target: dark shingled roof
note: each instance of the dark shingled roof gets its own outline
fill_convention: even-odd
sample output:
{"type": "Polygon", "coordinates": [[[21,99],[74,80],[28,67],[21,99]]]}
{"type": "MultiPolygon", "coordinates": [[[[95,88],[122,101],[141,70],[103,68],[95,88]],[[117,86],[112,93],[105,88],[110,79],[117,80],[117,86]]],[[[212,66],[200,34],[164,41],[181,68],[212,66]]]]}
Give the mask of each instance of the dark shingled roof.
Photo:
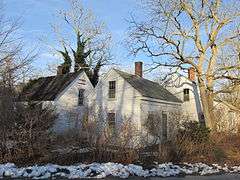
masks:
{"type": "Polygon", "coordinates": [[[143,78],[138,76],[127,73],[119,70],[115,69],[115,71],[140,93],[145,97],[148,97],[162,100],[166,101],[175,102],[181,103],[182,101],[180,100],[166,89],[164,87],[157,83],[143,78]]]}
{"type": "Polygon", "coordinates": [[[30,80],[28,84],[24,87],[22,92],[19,97],[20,102],[21,101],[53,101],[57,96],[60,93],[69,85],[70,85],[73,80],[83,71],[77,71],[79,72],[65,74],[63,75],[59,75],[46,77],[42,77],[34,80],[30,80]]]}

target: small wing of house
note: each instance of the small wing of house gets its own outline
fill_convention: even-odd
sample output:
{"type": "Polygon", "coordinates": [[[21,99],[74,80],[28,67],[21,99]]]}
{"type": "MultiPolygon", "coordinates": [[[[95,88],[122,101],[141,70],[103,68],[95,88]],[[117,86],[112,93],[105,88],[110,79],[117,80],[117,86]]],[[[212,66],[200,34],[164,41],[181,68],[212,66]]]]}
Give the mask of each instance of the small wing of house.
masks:
{"type": "Polygon", "coordinates": [[[83,70],[74,73],[70,73],[53,76],[46,77],[42,77],[31,81],[24,87],[22,92],[20,96],[20,101],[29,101],[40,102],[44,105],[50,104],[54,105],[59,116],[58,120],[55,124],[54,129],[59,132],[65,131],[66,129],[79,128],[81,119],[86,112],[88,107],[88,103],[89,95],[95,90],[91,83],[86,74],[83,70]]]}
{"type": "MultiPolygon", "coordinates": [[[[58,101],[63,96],[67,94],[70,95],[70,92],[67,91],[73,88],[75,88],[76,92],[71,91],[71,92],[74,97],[78,97],[78,92],[79,89],[86,89],[87,92],[93,91],[94,89],[92,85],[85,72],[83,70],[73,73],[69,73],[60,75],[44,77],[41,77],[37,79],[31,80],[29,82],[23,89],[19,97],[20,102],[21,101],[38,101],[42,102],[47,101],[58,101]]],[[[76,104],[72,106],[76,106],[78,104],[76,104]]]]}
{"type": "Polygon", "coordinates": [[[188,119],[194,121],[204,122],[203,114],[201,104],[201,102],[199,90],[197,83],[195,81],[195,72],[190,68],[188,72],[188,77],[181,75],[174,74],[170,76],[168,80],[164,84],[165,88],[167,89],[173,94],[183,101],[183,103],[182,107],[183,113],[187,118],[188,119]]]}
{"type": "Polygon", "coordinates": [[[71,82],[77,78],[81,72],[80,71],[76,73],[70,73],[61,75],[45,77],[41,77],[37,79],[32,80],[24,87],[20,96],[20,100],[23,101],[54,101],[58,95],[59,94],[65,90],[71,83],[71,82]]]}

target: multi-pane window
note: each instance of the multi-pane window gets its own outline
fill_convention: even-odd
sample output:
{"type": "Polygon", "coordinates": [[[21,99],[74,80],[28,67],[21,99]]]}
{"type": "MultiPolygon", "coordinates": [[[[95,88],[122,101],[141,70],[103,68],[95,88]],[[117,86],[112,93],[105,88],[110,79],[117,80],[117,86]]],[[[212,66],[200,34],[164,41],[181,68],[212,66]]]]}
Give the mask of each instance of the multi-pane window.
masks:
{"type": "Polygon", "coordinates": [[[168,129],[167,124],[167,113],[163,111],[162,114],[162,134],[163,140],[167,140],[167,127],[168,129]]]}
{"type": "Polygon", "coordinates": [[[183,91],[184,95],[183,99],[185,100],[183,101],[189,101],[190,100],[189,93],[189,89],[184,89],[183,91]]]}
{"type": "Polygon", "coordinates": [[[82,89],[79,89],[78,100],[78,105],[81,106],[83,105],[84,101],[84,91],[86,90],[82,89]]]}
{"type": "Polygon", "coordinates": [[[108,122],[108,125],[111,130],[114,130],[115,128],[116,123],[115,120],[115,113],[108,113],[108,120],[107,118],[108,122]]]}
{"type": "Polygon", "coordinates": [[[115,98],[116,94],[116,81],[109,81],[109,98],[115,98]]]}

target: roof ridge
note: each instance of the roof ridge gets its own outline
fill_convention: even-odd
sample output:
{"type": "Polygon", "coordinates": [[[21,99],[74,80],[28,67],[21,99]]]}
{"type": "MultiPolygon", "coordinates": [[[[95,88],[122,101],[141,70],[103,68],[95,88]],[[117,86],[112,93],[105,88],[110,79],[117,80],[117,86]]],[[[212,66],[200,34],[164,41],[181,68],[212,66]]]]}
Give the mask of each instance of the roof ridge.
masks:
{"type": "Polygon", "coordinates": [[[134,88],[144,96],[163,100],[168,101],[181,103],[182,101],[164,87],[157,82],[152,81],[148,79],[143,78],[136,75],[131,74],[117,69],[114,69],[117,73],[129,83],[134,88]]]}
{"type": "Polygon", "coordinates": [[[46,100],[50,100],[50,101],[55,99],[59,93],[61,93],[64,89],[68,87],[68,85],[78,77],[83,71],[76,71],[78,72],[73,72],[61,75],[49,76],[45,77],[41,77],[37,79],[33,79],[27,83],[25,87],[21,93],[20,98],[21,100],[21,98],[24,100],[34,100],[39,101],[46,100]]]}
{"type": "Polygon", "coordinates": [[[42,76],[37,78],[31,79],[29,80],[37,80],[45,78],[52,78],[64,76],[68,75],[72,75],[77,74],[82,72],[84,71],[79,71],[75,72],[71,72],[64,74],[59,75],[55,74],[57,75],[46,76],[42,76]]]}
{"type": "Polygon", "coordinates": [[[147,79],[143,77],[141,77],[137,75],[126,72],[115,68],[113,68],[113,69],[121,72],[135,77],[141,79],[149,81],[153,83],[157,83],[156,84],[160,85],[160,84],[154,81],[147,79]]]}

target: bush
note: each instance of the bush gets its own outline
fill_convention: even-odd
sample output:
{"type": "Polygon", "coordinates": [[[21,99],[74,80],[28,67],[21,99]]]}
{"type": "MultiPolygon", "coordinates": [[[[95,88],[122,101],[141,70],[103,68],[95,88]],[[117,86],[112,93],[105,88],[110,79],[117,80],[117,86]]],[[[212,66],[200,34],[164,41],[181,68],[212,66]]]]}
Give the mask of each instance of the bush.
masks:
{"type": "Polygon", "coordinates": [[[41,107],[41,104],[31,103],[27,103],[23,104],[15,101],[16,94],[8,88],[0,87],[0,121],[1,127],[0,142],[0,163],[9,161],[18,163],[22,161],[33,160],[42,156],[48,151],[48,146],[51,141],[51,133],[49,129],[53,124],[56,118],[57,117],[53,108],[51,107],[41,107]]]}
{"type": "Polygon", "coordinates": [[[118,128],[114,130],[107,126],[105,127],[104,132],[100,135],[99,142],[96,143],[95,150],[96,148],[95,158],[97,161],[104,162],[117,162],[126,164],[128,163],[132,163],[138,160],[139,159],[137,150],[135,150],[139,148],[139,132],[135,126],[129,120],[125,120],[118,128]]]}
{"type": "Polygon", "coordinates": [[[204,125],[199,123],[200,122],[194,121],[196,122],[191,121],[189,122],[184,122],[178,132],[177,137],[178,138],[186,138],[190,141],[194,143],[204,143],[209,141],[210,133],[210,129],[208,128],[204,125]]]}
{"type": "Polygon", "coordinates": [[[217,162],[221,162],[222,161],[227,157],[223,149],[218,147],[215,147],[213,151],[214,159],[216,159],[217,162]]]}
{"type": "MultiPolygon", "coordinates": [[[[240,135],[229,132],[228,133],[224,132],[212,132],[207,128],[202,125],[195,122],[185,122],[182,127],[178,132],[175,138],[170,142],[163,146],[163,148],[167,149],[167,153],[165,153],[165,157],[166,161],[179,162],[198,162],[213,163],[226,164],[224,163],[235,165],[240,163],[239,153],[240,149],[240,135]]],[[[159,155],[163,154],[160,151],[159,155]]]]}
{"type": "Polygon", "coordinates": [[[176,135],[176,137],[171,141],[172,147],[172,154],[174,154],[172,161],[179,161],[188,160],[190,156],[195,158],[195,157],[199,158],[203,154],[208,154],[208,152],[206,152],[212,148],[209,149],[209,145],[211,145],[210,138],[210,130],[203,125],[198,123],[199,122],[195,122],[189,121],[191,122],[184,122],[176,135]]]}

